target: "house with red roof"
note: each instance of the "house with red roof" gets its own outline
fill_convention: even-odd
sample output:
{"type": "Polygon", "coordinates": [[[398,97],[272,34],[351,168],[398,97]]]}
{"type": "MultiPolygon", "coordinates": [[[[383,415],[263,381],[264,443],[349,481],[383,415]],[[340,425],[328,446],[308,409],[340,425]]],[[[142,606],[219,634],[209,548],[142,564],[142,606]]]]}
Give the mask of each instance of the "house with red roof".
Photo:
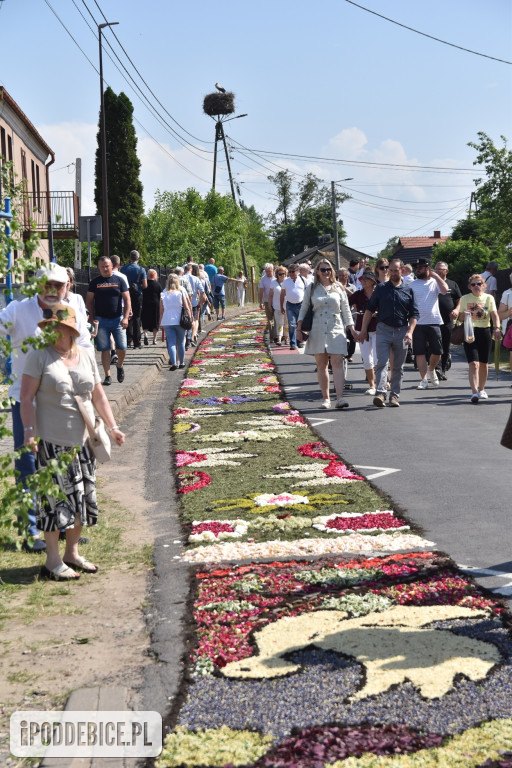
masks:
{"type": "Polygon", "coordinates": [[[433,246],[444,243],[450,238],[447,236],[441,236],[441,231],[434,231],[433,236],[407,237],[400,237],[393,254],[393,258],[399,258],[406,264],[415,264],[421,259],[425,259],[430,263],[432,258],[433,246]]]}

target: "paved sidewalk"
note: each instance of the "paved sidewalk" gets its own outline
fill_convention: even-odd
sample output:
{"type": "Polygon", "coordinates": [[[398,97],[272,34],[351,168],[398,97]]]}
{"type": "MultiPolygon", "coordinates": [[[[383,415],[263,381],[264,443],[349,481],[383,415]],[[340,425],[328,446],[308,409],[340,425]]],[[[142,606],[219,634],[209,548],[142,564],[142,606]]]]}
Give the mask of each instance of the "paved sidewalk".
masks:
{"type": "MultiPolygon", "coordinates": [[[[125,380],[121,385],[117,382],[114,364],[112,368],[112,384],[104,388],[116,419],[123,430],[123,418],[130,405],[143,398],[157,381],[160,373],[168,368],[168,354],[165,342],[160,331],[155,346],[150,338],[148,346],[144,346],[139,350],[129,349],[124,362],[125,380]]],[[[100,686],[92,688],[84,688],[73,691],[67,701],[65,709],[69,711],[99,710],[112,711],[124,711],[128,709],[126,688],[117,686],[100,686]]],[[[66,760],[66,767],[71,768],[129,768],[134,768],[140,761],[118,758],[103,758],[95,757],[66,760]]],[[[58,768],[64,764],[63,759],[43,759],[39,768],[58,768]]],[[[7,437],[0,441],[0,455],[12,451],[12,437],[7,437]]],[[[226,320],[243,312],[249,311],[254,308],[250,306],[241,310],[235,306],[226,310],[226,320]]],[[[200,341],[219,324],[215,321],[207,324],[199,337],[200,341]]],[[[186,370],[176,371],[171,376],[179,382],[186,374],[186,370]]],[[[196,349],[192,347],[186,352],[186,362],[188,365],[196,349]]],[[[103,370],[98,352],[96,356],[100,373],[103,379],[103,370]]],[[[7,425],[10,429],[11,421],[9,412],[7,425]]]]}

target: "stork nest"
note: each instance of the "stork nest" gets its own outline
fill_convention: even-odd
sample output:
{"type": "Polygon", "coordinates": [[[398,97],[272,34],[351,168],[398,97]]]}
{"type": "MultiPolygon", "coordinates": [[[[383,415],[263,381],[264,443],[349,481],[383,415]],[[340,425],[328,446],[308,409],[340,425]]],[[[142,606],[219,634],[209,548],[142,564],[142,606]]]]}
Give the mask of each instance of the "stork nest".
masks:
{"type": "Polygon", "coordinates": [[[235,96],[233,92],[229,92],[223,93],[219,92],[215,92],[205,95],[203,103],[203,109],[204,113],[212,117],[222,115],[227,115],[232,114],[235,110],[234,100],[235,96]]]}

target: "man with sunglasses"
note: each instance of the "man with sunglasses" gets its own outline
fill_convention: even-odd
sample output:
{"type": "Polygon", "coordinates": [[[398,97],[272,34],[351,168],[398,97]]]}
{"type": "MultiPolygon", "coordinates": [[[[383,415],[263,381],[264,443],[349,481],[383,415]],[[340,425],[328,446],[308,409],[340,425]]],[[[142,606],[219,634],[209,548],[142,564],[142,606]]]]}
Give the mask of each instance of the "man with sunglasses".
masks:
{"type": "Polygon", "coordinates": [[[297,322],[304,296],[304,292],[307,284],[305,280],[299,273],[299,267],[295,264],[291,264],[288,268],[288,275],[281,284],[280,303],[281,314],[286,311],[288,322],[290,349],[295,350],[303,347],[303,342],[297,342],[296,336],[297,322]]]}
{"type": "Polygon", "coordinates": [[[435,370],[441,358],[442,350],[441,326],[443,322],[439,306],[438,296],[449,292],[449,287],[443,278],[435,272],[431,272],[429,262],[425,259],[420,259],[416,266],[416,279],[410,286],[415,296],[419,312],[419,316],[413,337],[413,351],[421,379],[417,389],[423,390],[428,388],[429,384],[433,387],[439,387],[439,380],[435,370]],[[427,365],[427,352],[431,353],[427,365]]]}
{"type": "Polygon", "coordinates": [[[385,406],[387,387],[387,369],[391,350],[393,350],[389,406],[398,408],[403,372],[403,368],[408,346],[411,342],[419,313],[411,286],[404,286],[401,273],[402,263],[400,259],[392,259],[389,265],[389,280],[378,284],[368,301],[364,315],[360,334],[353,334],[357,341],[363,342],[367,340],[368,327],[375,312],[377,312],[376,346],[377,358],[375,377],[377,391],[373,401],[374,405],[380,408],[385,406]]]}
{"type": "MultiPolygon", "coordinates": [[[[36,272],[39,287],[38,293],[30,298],[10,302],[0,313],[0,334],[10,336],[12,348],[12,371],[11,382],[8,392],[13,401],[11,410],[13,430],[14,449],[19,450],[24,446],[25,434],[20,412],[21,380],[25,364],[25,353],[22,346],[25,339],[41,334],[38,324],[45,318],[45,312],[51,315],[53,306],[64,301],[68,285],[69,275],[64,267],[52,262],[45,265],[36,272]]],[[[35,510],[30,510],[29,515],[28,534],[33,543],[25,540],[23,546],[26,551],[43,552],[46,548],[44,540],[39,534],[35,521],[35,510]]],[[[26,477],[35,473],[35,460],[33,452],[25,452],[15,462],[15,467],[19,472],[18,482],[23,483],[26,477]]],[[[78,343],[82,346],[92,347],[85,318],[78,312],[76,320],[77,327],[80,332],[78,343]]]]}

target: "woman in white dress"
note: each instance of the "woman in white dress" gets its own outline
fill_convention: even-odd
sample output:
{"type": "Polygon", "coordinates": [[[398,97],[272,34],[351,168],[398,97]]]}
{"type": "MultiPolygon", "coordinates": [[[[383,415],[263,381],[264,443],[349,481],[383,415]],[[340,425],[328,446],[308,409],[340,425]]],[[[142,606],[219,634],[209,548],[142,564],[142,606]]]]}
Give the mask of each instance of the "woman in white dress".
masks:
{"type": "Polygon", "coordinates": [[[244,307],[245,303],[245,291],[247,283],[247,280],[242,270],[238,272],[236,289],[237,293],[237,302],[239,307],[244,307]]]}
{"type": "Polygon", "coordinates": [[[286,312],[281,312],[280,307],[280,299],[283,281],[287,275],[287,269],[283,265],[276,268],[274,280],[269,291],[269,296],[268,300],[274,311],[274,322],[275,332],[274,343],[280,347],[284,336],[285,343],[287,343],[288,323],[286,312]]]}
{"type": "Polygon", "coordinates": [[[333,377],[336,394],[336,408],[345,408],[349,405],[343,398],[344,379],[343,358],[347,353],[347,328],[352,334],[354,323],[345,290],[335,280],[333,267],[328,259],[319,262],[315,269],[314,284],[307,286],[298,319],[297,330],[302,338],[302,322],[312,302],[313,309],[313,322],[304,353],[315,356],[319,384],[322,396],[322,408],[331,408],[329,392],[330,386],[328,366],[330,357],[333,373],[333,377]]]}

